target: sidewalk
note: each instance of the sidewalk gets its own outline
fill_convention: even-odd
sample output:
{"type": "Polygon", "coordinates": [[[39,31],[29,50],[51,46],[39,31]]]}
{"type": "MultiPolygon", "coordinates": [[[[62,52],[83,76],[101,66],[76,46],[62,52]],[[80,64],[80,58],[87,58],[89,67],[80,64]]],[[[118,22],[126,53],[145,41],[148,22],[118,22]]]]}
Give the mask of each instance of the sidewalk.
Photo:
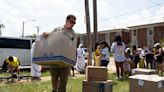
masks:
{"type": "Polygon", "coordinates": [[[113,57],[110,57],[110,61],[108,65],[108,71],[111,72],[116,72],[115,62],[113,57]]]}

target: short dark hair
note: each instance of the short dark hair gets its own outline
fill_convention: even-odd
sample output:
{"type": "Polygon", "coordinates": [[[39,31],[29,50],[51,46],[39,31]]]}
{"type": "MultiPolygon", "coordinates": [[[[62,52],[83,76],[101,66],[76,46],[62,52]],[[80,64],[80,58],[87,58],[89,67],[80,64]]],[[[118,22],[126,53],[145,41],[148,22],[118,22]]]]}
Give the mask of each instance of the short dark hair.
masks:
{"type": "Polygon", "coordinates": [[[10,60],[8,61],[13,61],[13,57],[11,56],[10,55],[8,59],[10,60]]]}
{"type": "Polygon", "coordinates": [[[103,41],[99,44],[103,44],[106,48],[107,47],[109,51],[110,53],[110,48],[107,42],[105,41],[103,41]]]}
{"type": "Polygon", "coordinates": [[[72,18],[72,19],[76,20],[76,17],[73,15],[68,15],[66,19],[68,20],[72,18]]]}

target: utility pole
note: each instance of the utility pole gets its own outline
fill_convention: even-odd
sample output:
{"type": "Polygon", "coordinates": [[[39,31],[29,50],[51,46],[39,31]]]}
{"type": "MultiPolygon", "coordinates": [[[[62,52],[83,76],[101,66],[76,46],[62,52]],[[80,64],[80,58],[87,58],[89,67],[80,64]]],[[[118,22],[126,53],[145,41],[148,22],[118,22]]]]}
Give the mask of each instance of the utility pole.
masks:
{"type": "Polygon", "coordinates": [[[24,37],[25,24],[26,23],[30,21],[37,21],[33,19],[27,19],[29,20],[23,21],[22,30],[22,37],[24,37]]]}
{"type": "Polygon", "coordinates": [[[37,29],[37,34],[35,35],[39,36],[40,26],[35,26],[37,29]]]}
{"type": "Polygon", "coordinates": [[[94,25],[93,23],[94,35],[94,40],[93,45],[94,43],[93,48],[94,49],[96,48],[94,47],[95,45],[98,41],[97,28],[98,28],[97,21],[97,0],[93,0],[93,21],[94,25]]]}
{"type": "Polygon", "coordinates": [[[88,38],[87,42],[87,46],[88,52],[89,53],[88,56],[88,63],[86,64],[91,65],[92,65],[92,61],[91,54],[92,52],[91,47],[92,49],[91,40],[91,35],[90,26],[90,22],[89,9],[89,4],[88,0],[85,0],[85,9],[86,23],[87,37],[88,38]]]}
{"type": "Polygon", "coordinates": [[[22,29],[22,37],[24,37],[24,26],[25,22],[23,20],[22,29]]]}
{"type": "Polygon", "coordinates": [[[1,20],[0,23],[0,37],[2,34],[2,28],[4,28],[5,27],[3,23],[1,25],[1,20]]]}

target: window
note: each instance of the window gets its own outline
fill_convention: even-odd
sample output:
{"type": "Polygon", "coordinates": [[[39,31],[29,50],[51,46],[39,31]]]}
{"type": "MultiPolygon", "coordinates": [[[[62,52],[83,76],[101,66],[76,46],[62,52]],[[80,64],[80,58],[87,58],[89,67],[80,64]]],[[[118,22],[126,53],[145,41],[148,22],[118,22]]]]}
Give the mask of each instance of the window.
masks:
{"type": "Polygon", "coordinates": [[[133,44],[136,45],[137,45],[137,41],[135,39],[133,44]]]}
{"type": "Polygon", "coordinates": [[[136,32],[138,31],[134,30],[133,31],[133,36],[136,36],[136,32]]]}
{"type": "Polygon", "coordinates": [[[149,30],[149,35],[152,35],[153,33],[153,31],[151,30],[149,30]]]}
{"type": "Polygon", "coordinates": [[[151,40],[149,40],[149,45],[152,46],[153,45],[153,41],[151,40]]]}
{"type": "Polygon", "coordinates": [[[30,44],[30,40],[16,39],[2,38],[0,38],[0,48],[12,48],[25,49],[30,49],[31,48],[30,44]]]}

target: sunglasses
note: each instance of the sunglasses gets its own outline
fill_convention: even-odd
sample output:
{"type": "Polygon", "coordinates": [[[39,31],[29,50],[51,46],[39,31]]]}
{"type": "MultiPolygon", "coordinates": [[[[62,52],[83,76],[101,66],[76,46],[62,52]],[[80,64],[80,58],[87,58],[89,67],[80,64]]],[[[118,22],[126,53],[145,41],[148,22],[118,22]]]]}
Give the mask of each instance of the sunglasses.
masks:
{"type": "Polygon", "coordinates": [[[75,24],[77,23],[73,20],[69,20],[69,21],[71,24],[75,24]]]}

